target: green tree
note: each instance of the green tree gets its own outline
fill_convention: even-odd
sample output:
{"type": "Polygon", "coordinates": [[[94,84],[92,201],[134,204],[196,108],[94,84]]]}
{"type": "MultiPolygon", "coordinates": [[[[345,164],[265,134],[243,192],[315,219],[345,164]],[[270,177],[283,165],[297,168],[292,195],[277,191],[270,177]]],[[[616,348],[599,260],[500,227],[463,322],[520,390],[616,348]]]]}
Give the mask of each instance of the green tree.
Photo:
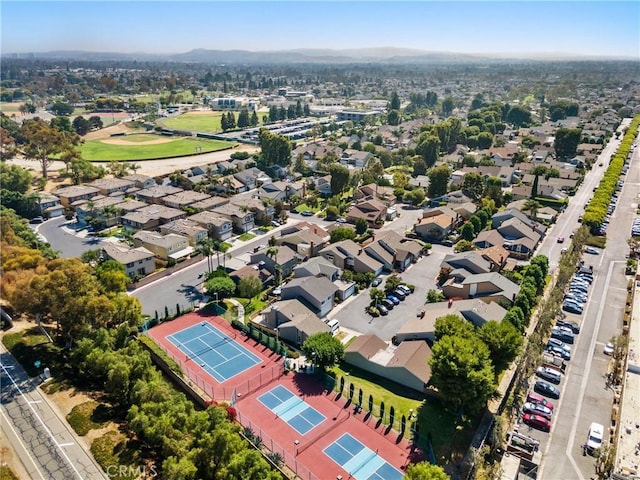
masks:
{"type": "Polygon", "coordinates": [[[401,278],[397,275],[393,274],[388,276],[385,282],[385,286],[384,289],[387,294],[388,294],[392,292],[397,289],[399,285],[403,283],[401,278]]]}
{"type": "Polygon", "coordinates": [[[384,299],[386,295],[384,291],[375,287],[372,287],[369,292],[370,298],[372,303],[376,305],[384,299]]]}
{"type": "Polygon", "coordinates": [[[451,171],[447,165],[442,165],[432,168],[429,172],[429,178],[430,180],[427,193],[430,198],[438,197],[447,193],[449,184],[451,177],[451,171]]]}
{"type": "Polygon", "coordinates": [[[399,98],[398,94],[395,90],[392,94],[389,105],[389,110],[399,110],[401,106],[400,98],[399,98]]]}
{"type": "Polygon", "coordinates": [[[506,121],[510,123],[517,128],[521,127],[525,127],[531,124],[531,113],[529,109],[523,106],[516,105],[511,107],[506,117],[506,121]]]}
{"type": "Polygon", "coordinates": [[[486,406],[487,401],[495,395],[494,372],[490,359],[488,347],[475,336],[467,337],[447,336],[443,337],[434,344],[432,357],[429,361],[432,373],[431,381],[436,387],[443,402],[456,409],[462,408],[473,413],[477,412],[486,406]]]}
{"type": "Polygon", "coordinates": [[[428,167],[432,167],[438,161],[441,142],[438,136],[436,136],[428,132],[423,132],[418,139],[418,144],[415,150],[416,154],[421,155],[428,167]]]}
{"type": "Polygon", "coordinates": [[[462,227],[460,231],[460,233],[463,239],[468,241],[470,242],[475,238],[476,234],[474,226],[471,222],[466,222],[462,227]]]}
{"type": "Polygon", "coordinates": [[[388,111],[387,118],[387,124],[391,125],[392,126],[396,126],[400,124],[401,120],[400,112],[396,109],[395,109],[388,111]]]}
{"type": "Polygon", "coordinates": [[[283,166],[289,165],[291,157],[291,143],[286,136],[272,133],[267,128],[261,128],[259,134],[259,141],[262,153],[262,158],[266,166],[278,165],[283,166]]]}
{"type": "Polygon", "coordinates": [[[481,197],[484,189],[483,177],[479,174],[474,172],[469,172],[464,175],[462,189],[473,197],[477,200],[481,197]]]}
{"type": "Polygon", "coordinates": [[[333,205],[330,205],[326,207],[325,212],[325,218],[328,220],[337,218],[339,215],[339,208],[333,205]]]}
{"type": "Polygon", "coordinates": [[[442,292],[439,291],[434,289],[429,289],[427,292],[426,299],[427,303],[437,303],[445,300],[445,297],[442,292]]]}
{"type": "Polygon", "coordinates": [[[493,142],[493,136],[494,135],[489,132],[482,132],[478,134],[477,139],[477,145],[479,149],[487,149],[491,147],[493,142]]]}
{"type": "Polygon", "coordinates": [[[320,332],[322,333],[312,334],[306,339],[302,345],[302,350],[307,359],[312,359],[314,364],[324,369],[330,367],[343,360],[344,356],[344,345],[329,332],[320,332]]]}
{"type": "Polygon", "coordinates": [[[460,316],[454,314],[451,314],[436,318],[434,329],[434,335],[436,342],[446,336],[451,336],[464,338],[468,338],[474,336],[474,328],[472,324],[460,316]]]}
{"type": "Polygon", "coordinates": [[[502,192],[502,180],[498,177],[490,176],[486,181],[484,196],[494,201],[496,207],[500,207],[502,204],[503,193],[502,192]]]}
{"type": "Polygon", "coordinates": [[[509,364],[518,354],[523,342],[522,336],[516,327],[509,322],[492,320],[482,325],[477,331],[477,335],[488,347],[491,360],[496,371],[499,372],[505,369],[509,364]]]}
{"type": "Polygon", "coordinates": [[[451,97],[447,97],[443,100],[442,105],[442,112],[444,116],[449,116],[453,111],[455,104],[454,99],[451,97]]]}
{"type": "Polygon", "coordinates": [[[354,229],[345,226],[343,227],[337,227],[330,231],[330,243],[335,243],[344,240],[350,239],[354,239],[356,235],[354,229]]]}
{"type": "Polygon", "coordinates": [[[361,235],[365,233],[368,228],[368,224],[366,220],[362,218],[358,218],[356,219],[355,228],[355,232],[357,235],[361,235]]]}
{"type": "Polygon", "coordinates": [[[258,277],[254,275],[250,275],[242,278],[238,284],[237,291],[238,289],[238,295],[243,298],[252,298],[259,294],[262,290],[262,282],[258,277]]]}
{"type": "Polygon", "coordinates": [[[217,297],[219,300],[233,296],[236,288],[235,284],[231,278],[226,277],[215,277],[208,279],[205,283],[205,288],[208,295],[213,296],[217,295],[217,297]]]}
{"type": "Polygon", "coordinates": [[[425,160],[420,157],[416,157],[413,164],[413,176],[424,175],[426,174],[427,170],[427,165],[425,161],[425,160]]]}
{"type": "Polygon", "coordinates": [[[39,162],[42,170],[42,174],[45,179],[48,178],[48,166],[52,163],[54,155],[63,154],[75,148],[79,141],[79,137],[75,134],[59,130],[50,126],[47,122],[39,118],[34,118],[24,122],[21,129],[21,137],[23,138],[22,153],[27,160],[34,160],[39,162]]]}
{"type": "Polygon", "coordinates": [[[55,115],[60,116],[68,116],[72,114],[74,110],[74,107],[64,102],[57,101],[52,105],[51,110],[55,115]]]}
{"type": "Polygon", "coordinates": [[[0,187],[4,190],[24,194],[28,191],[32,181],[32,177],[29,171],[17,165],[0,162],[0,187]]]}
{"type": "Polygon", "coordinates": [[[120,292],[125,292],[130,279],[125,272],[125,267],[121,264],[112,260],[107,260],[96,267],[96,275],[100,283],[103,287],[106,293],[113,294],[120,292]]]}
{"type": "Polygon", "coordinates": [[[86,134],[90,131],[91,126],[88,120],[82,116],[78,116],[73,120],[72,125],[73,129],[78,135],[82,136],[86,134]]]}
{"type": "Polygon", "coordinates": [[[420,463],[409,464],[406,470],[406,473],[404,477],[405,480],[450,480],[450,478],[443,469],[442,467],[426,462],[418,462],[420,463]]]}
{"type": "Polygon", "coordinates": [[[348,168],[337,163],[330,164],[329,170],[331,177],[331,189],[333,195],[340,195],[344,190],[348,184],[350,175],[348,168]]]}
{"type": "Polygon", "coordinates": [[[582,130],[579,128],[560,128],[556,130],[555,135],[554,147],[557,159],[569,159],[575,156],[579,142],[580,144],[582,130]]]}
{"type": "Polygon", "coordinates": [[[250,124],[250,120],[248,111],[246,108],[241,110],[238,117],[237,124],[238,128],[242,129],[247,128],[250,124]]]}

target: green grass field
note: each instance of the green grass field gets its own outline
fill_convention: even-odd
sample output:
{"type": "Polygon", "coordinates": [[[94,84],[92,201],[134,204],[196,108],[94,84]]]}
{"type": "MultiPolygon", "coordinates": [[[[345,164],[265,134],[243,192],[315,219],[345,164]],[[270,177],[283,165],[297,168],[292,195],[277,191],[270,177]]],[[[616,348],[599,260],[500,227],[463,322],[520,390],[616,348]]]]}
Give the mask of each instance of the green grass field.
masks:
{"type": "Polygon", "coordinates": [[[0,102],[0,111],[8,115],[12,113],[20,114],[19,113],[19,107],[24,103],[22,102],[0,102]]]}
{"type": "MultiPolygon", "coordinates": [[[[221,150],[232,147],[233,143],[220,141],[189,138],[184,138],[170,142],[159,144],[147,144],[141,143],[133,145],[116,145],[104,143],[98,140],[88,141],[81,146],[82,157],[91,161],[136,161],[184,156],[196,153],[196,148],[201,147],[200,153],[207,153],[221,150]]],[[[137,137],[142,137],[146,135],[135,135],[134,138],[138,138],[135,142],[142,141],[137,137]]]]}
{"type": "Polygon", "coordinates": [[[187,113],[164,120],[163,124],[167,127],[182,130],[212,132],[218,132],[222,130],[221,123],[221,117],[223,112],[212,112],[207,114],[197,113],[187,113]]]}

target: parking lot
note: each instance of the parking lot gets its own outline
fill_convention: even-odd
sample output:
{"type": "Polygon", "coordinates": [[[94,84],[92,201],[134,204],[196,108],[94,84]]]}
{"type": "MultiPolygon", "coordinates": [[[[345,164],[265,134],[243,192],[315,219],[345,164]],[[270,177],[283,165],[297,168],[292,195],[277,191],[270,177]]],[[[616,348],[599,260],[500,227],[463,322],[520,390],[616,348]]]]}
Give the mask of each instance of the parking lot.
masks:
{"type": "MultiPolygon", "coordinates": [[[[369,289],[362,291],[356,298],[349,300],[335,308],[330,314],[330,318],[337,318],[342,326],[362,334],[375,334],[384,340],[390,340],[406,321],[414,317],[421,311],[426,299],[426,294],[429,289],[435,288],[435,281],[440,269],[440,265],[446,254],[454,253],[452,248],[439,245],[434,245],[430,255],[423,257],[400,275],[405,283],[415,285],[415,291],[393,308],[387,316],[373,317],[364,310],[370,305],[369,289]]],[[[380,277],[384,280],[377,288],[384,289],[385,276],[380,277]]]]}

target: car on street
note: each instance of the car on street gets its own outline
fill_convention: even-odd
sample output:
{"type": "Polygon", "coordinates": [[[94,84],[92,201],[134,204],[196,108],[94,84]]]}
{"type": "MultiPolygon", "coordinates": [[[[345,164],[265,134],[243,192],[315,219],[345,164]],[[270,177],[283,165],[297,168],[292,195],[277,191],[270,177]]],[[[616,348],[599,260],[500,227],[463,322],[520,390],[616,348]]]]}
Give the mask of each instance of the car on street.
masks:
{"type": "Polygon", "coordinates": [[[400,302],[400,301],[396,296],[389,294],[386,298],[392,302],[393,302],[394,305],[398,305],[400,302]]]}
{"type": "Polygon", "coordinates": [[[540,380],[535,383],[534,387],[534,391],[548,397],[556,399],[560,398],[560,393],[559,389],[549,383],[545,381],[540,380]]]}
{"type": "Polygon", "coordinates": [[[556,327],[555,326],[552,330],[551,334],[551,338],[561,340],[561,341],[569,344],[573,344],[574,342],[574,336],[572,332],[568,332],[564,330],[561,330],[556,327]]]}
{"type": "Polygon", "coordinates": [[[557,320],[556,322],[556,326],[567,327],[571,329],[574,334],[579,334],[580,332],[580,326],[577,322],[565,320],[557,320]]]}
{"type": "Polygon", "coordinates": [[[301,213],[302,216],[308,217],[313,216],[313,212],[309,210],[303,210],[301,213]]]}
{"type": "Polygon", "coordinates": [[[562,341],[558,339],[556,339],[552,337],[548,341],[547,346],[552,346],[550,345],[556,346],[570,353],[572,349],[571,348],[571,347],[562,341]]]}
{"type": "Polygon", "coordinates": [[[554,406],[551,402],[541,395],[531,391],[527,395],[526,402],[541,405],[552,411],[554,410],[554,406]]]}
{"type": "Polygon", "coordinates": [[[564,243],[565,239],[564,237],[558,237],[557,242],[558,243],[564,243]]]}
{"type": "Polygon", "coordinates": [[[581,314],[583,313],[583,309],[578,306],[574,304],[565,302],[562,306],[562,309],[570,313],[581,314]]]}
{"type": "Polygon", "coordinates": [[[535,414],[524,414],[522,417],[522,422],[534,428],[539,429],[546,432],[550,431],[551,427],[551,422],[543,416],[535,414]]]}
{"type": "Polygon", "coordinates": [[[541,366],[536,369],[536,375],[544,380],[548,381],[555,384],[560,384],[562,377],[561,373],[553,369],[546,367],[541,366]]]}
{"type": "Polygon", "coordinates": [[[588,453],[592,453],[596,450],[600,448],[602,445],[604,434],[604,429],[603,425],[595,422],[592,422],[589,428],[586,445],[586,449],[588,453]]]}
{"type": "Polygon", "coordinates": [[[444,246],[452,247],[453,245],[453,241],[451,240],[444,240],[440,243],[444,246]]]}
{"type": "Polygon", "coordinates": [[[29,221],[30,224],[39,224],[44,223],[44,218],[41,216],[36,216],[29,221]]]}
{"type": "Polygon", "coordinates": [[[601,252],[594,247],[588,246],[584,248],[585,253],[586,253],[594,255],[597,255],[601,252]]]}
{"type": "Polygon", "coordinates": [[[612,356],[613,355],[614,347],[613,343],[609,342],[604,346],[603,353],[606,355],[612,356]]]}
{"type": "Polygon", "coordinates": [[[571,359],[571,352],[564,349],[555,345],[547,345],[546,350],[551,353],[560,356],[563,360],[570,361],[571,359]]]}
{"type": "Polygon", "coordinates": [[[523,406],[523,412],[526,413],[539,415],[551,420],[553,411],[547,407],[541,404],[532,403],[527,401],[523,406]]]}
{"type": "Polygon", "coordinates": [[[568,247],[562,247],[561,252],[562,253],[567,253],[568,251],[568,247]]]}

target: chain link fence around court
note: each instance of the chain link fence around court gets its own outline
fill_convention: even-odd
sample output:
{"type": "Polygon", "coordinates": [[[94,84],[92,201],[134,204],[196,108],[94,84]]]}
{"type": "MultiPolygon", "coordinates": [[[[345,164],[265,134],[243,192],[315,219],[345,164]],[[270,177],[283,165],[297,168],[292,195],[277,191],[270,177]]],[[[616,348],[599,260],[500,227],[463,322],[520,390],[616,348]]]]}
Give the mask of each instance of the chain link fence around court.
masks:
{"type": "Polygon", "coordinates": [[[307,480],[319,480],[319,478],[310,471],[303,463],[298,461],[298,455],[300,451],[301,444],[293,442],[290,446],[285,447],[277,442],[264,430],[255,424],[240,411],[236,404],[237,420],[243,427],[245,436],[250,439],[257,448],[263,447],[272,452],[271,458],[278,457],[279,461],[293,471],[296,479],[307,480]]]}
{"type": "MultiPolygon", "coordinates": [[[[197,357],[191,358],[185,354],[177,354],[162,343],[155,342],[166,354],[170,358],[178,364],[185,378],[215,400],[232,402],[239,396],[246,395],[255,391],[281,377],[284,373],[284,362],[279,362],[268,368],[264,368],[256,375],[248,379],[234,384],[224,385],[213,385],[218,382],[210,375],[202,370],[197,357]]],[[[243,338],[238,335],[237,339],[243,338]]]]}

